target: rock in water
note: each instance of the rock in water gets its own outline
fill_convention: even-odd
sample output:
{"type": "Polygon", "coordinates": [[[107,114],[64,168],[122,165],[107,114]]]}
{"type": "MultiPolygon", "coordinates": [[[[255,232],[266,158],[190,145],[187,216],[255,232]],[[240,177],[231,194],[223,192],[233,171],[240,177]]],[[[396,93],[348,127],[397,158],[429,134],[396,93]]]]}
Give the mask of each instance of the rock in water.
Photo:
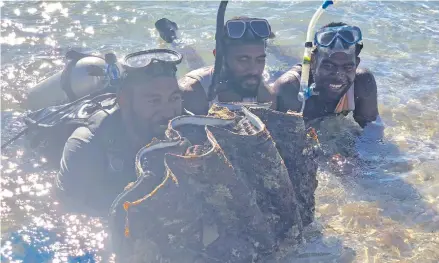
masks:
{"type": "Polygon", "coordinates": [[[312,157],[314,153],[312,140],[307,137],[302,118],[261,108],[244,108],[236,114],[223,107],[213,106],[208,117],[196,116],[181,116],[170,121],[166,134],[167,140],[153,142],[139,151],[136,160],[138,180],[128,185],[113,203],[111,210],[111,226],[113,245],[119,262],[263,262],[278,249],[278,243],[287,237],[299,243],[303,226],[312,222],[314,207],[314,192],[317,185],[316,177],[316,166],[312,157]]]}

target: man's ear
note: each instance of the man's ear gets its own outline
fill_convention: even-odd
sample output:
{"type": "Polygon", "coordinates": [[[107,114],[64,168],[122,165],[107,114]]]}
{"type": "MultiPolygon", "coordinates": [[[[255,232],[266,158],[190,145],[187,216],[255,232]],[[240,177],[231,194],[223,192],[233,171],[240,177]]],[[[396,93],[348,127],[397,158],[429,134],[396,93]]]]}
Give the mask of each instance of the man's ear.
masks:
{"type": "Polygon", "coordinates": [[[215,58],[216,56],[216,49],[213,49],[213,54],[215,58]]]}
{"type": "Polygon", "coordinates": [[[361,60],[360,57],[357,56],[356,59],[356,67],[358,67],[358,65],[359,65],[361,60]]]}

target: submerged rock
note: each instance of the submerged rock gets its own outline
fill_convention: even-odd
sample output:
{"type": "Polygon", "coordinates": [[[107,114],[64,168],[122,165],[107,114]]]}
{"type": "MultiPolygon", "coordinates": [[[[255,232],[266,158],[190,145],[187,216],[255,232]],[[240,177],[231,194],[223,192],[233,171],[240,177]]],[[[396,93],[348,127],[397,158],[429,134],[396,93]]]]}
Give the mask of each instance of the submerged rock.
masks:
{"type": "Polygon", "coordinates": [[[234,113],[223,107],[213,106],[207,117],[197,116],[181,116],[170,121],[166,135],[167,141],[155,141],[140,150],[136,159],[138,180],[128,185],[113,203],[111,210],[111,225],[113,248],[121,262],[263,262],[278,249],[279,242],[287,238],[295,244],[300,243],[303,226],[311,223],[314,213],[314,192],[316,188],[316,165],[313,158],[315,142],[307,136],[302,117],[275,112],[267,109],[243,107],[241,111],[234,113]]]}

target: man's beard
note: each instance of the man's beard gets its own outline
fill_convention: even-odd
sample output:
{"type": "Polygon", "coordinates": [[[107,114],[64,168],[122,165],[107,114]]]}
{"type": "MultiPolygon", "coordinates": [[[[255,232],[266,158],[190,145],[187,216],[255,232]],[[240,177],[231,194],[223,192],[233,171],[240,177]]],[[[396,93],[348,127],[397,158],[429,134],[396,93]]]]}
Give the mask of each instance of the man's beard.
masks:
{"type": "Polygon", "coordinates": [[[153,131],[151,127],[150,122],[146,122],[141,118],[132,110],[131,113],[132,126],[135,133],[139,138],[142,141],[150,141],[154,136],[153,131]]]}
{"type": "Polygon", "coordinates": [[[168,122],[164,120],[159,123],[154,123],[150,121],[146,121],[139,116],[139,115],[135,113],[133,109],[131,111],[132,126],[135,133],[139,138],[139,139],[145,143],[149,143],[154,137],[159,139],[163,139],[167,125],[168,122]]]}
{"type": "Polygon", "coordinates": [[[229,78],[229,84],[233,90],[243,97],[256,97],[258,92],[258,88],[260,85],[262,81],[262,77],[258,75],[248,75],[240,77],[235,77],[232,75],[230,76],[233,76],[229,78]],[[246,83],[247,80],[251,80],[251,83],[246,83]]]}

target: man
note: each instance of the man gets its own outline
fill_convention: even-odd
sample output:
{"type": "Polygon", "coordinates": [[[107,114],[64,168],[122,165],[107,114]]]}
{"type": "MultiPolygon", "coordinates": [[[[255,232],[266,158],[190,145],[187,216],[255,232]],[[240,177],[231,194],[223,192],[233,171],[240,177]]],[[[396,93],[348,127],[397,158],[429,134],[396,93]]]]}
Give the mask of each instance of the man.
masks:
{"type": "Polygon", "coordinates": [[[265,19],[241,17],[227,21],[224,28],[225,33],[223,38],[224,54],[213,54],[217,57],[222,55],[224,59],[220,76],[221,84],[215,83],[213,98],[208,98],[209,93],[209,89],[212,83],[214,69],[213,66],[198,69],[188,73],[183,78],[179,80],[180,87],[183,93],[183,105],[185,109],[195,114],[203,115],[207,114],[209,108],[213,102],[240,102],[244,101],[251,102],[267,102],[271,101],[271,96],[267,86],[264,82],[263,75],[265,65],[266,51],[266,40],[270,37],[274,37],[271,31],[271,27],[265,19]]]}
{"type": "MultiPolygon", "coordinates": [[[[363,46],[361,42],[362,38],[360,29],[340,22],[336,23],[333,22],[323,27],[316,33],[314,43],[315,47],[312,54],[309,84],[311,88],[309,92],[311,96],[306,99],[303,115],[306,121],[333,114],[346,114],[352,111],[355,121],[363,128],[369,123],[374,121],[378,118],[377,95],[377,86],[373,74],[365,69],[358,68],[360,61],[359,55],[363,46]]],[[[303,103],[297,99],[300,91],[301,65],[296,65],[277,80],[271,90],[276,97],[276,108],[280,111],[300,111],[303,103]]]]}
{"type": "Polygon", "coordinates": [[[89,119],[90,126],[77,128],[66,142],[61,160],[60,171],[56,178],[59,196],[69,209],[75,212],[84,212],[90,215],[106,216],[113,200],[124,188],[128,183],[136,180],[136,173],[134,168],[136,152],[143,146],[150,142],[152,138],[163,135],[168,121],[176,116],[181,115],[182,103],[182,98],[176,78],[176,63],[156,61],[142,68],[130,68],[125,70],[125,76],[121,81],[117,96],[118,109],[110,114],[104,111],[99,111],[89,119]]]}

